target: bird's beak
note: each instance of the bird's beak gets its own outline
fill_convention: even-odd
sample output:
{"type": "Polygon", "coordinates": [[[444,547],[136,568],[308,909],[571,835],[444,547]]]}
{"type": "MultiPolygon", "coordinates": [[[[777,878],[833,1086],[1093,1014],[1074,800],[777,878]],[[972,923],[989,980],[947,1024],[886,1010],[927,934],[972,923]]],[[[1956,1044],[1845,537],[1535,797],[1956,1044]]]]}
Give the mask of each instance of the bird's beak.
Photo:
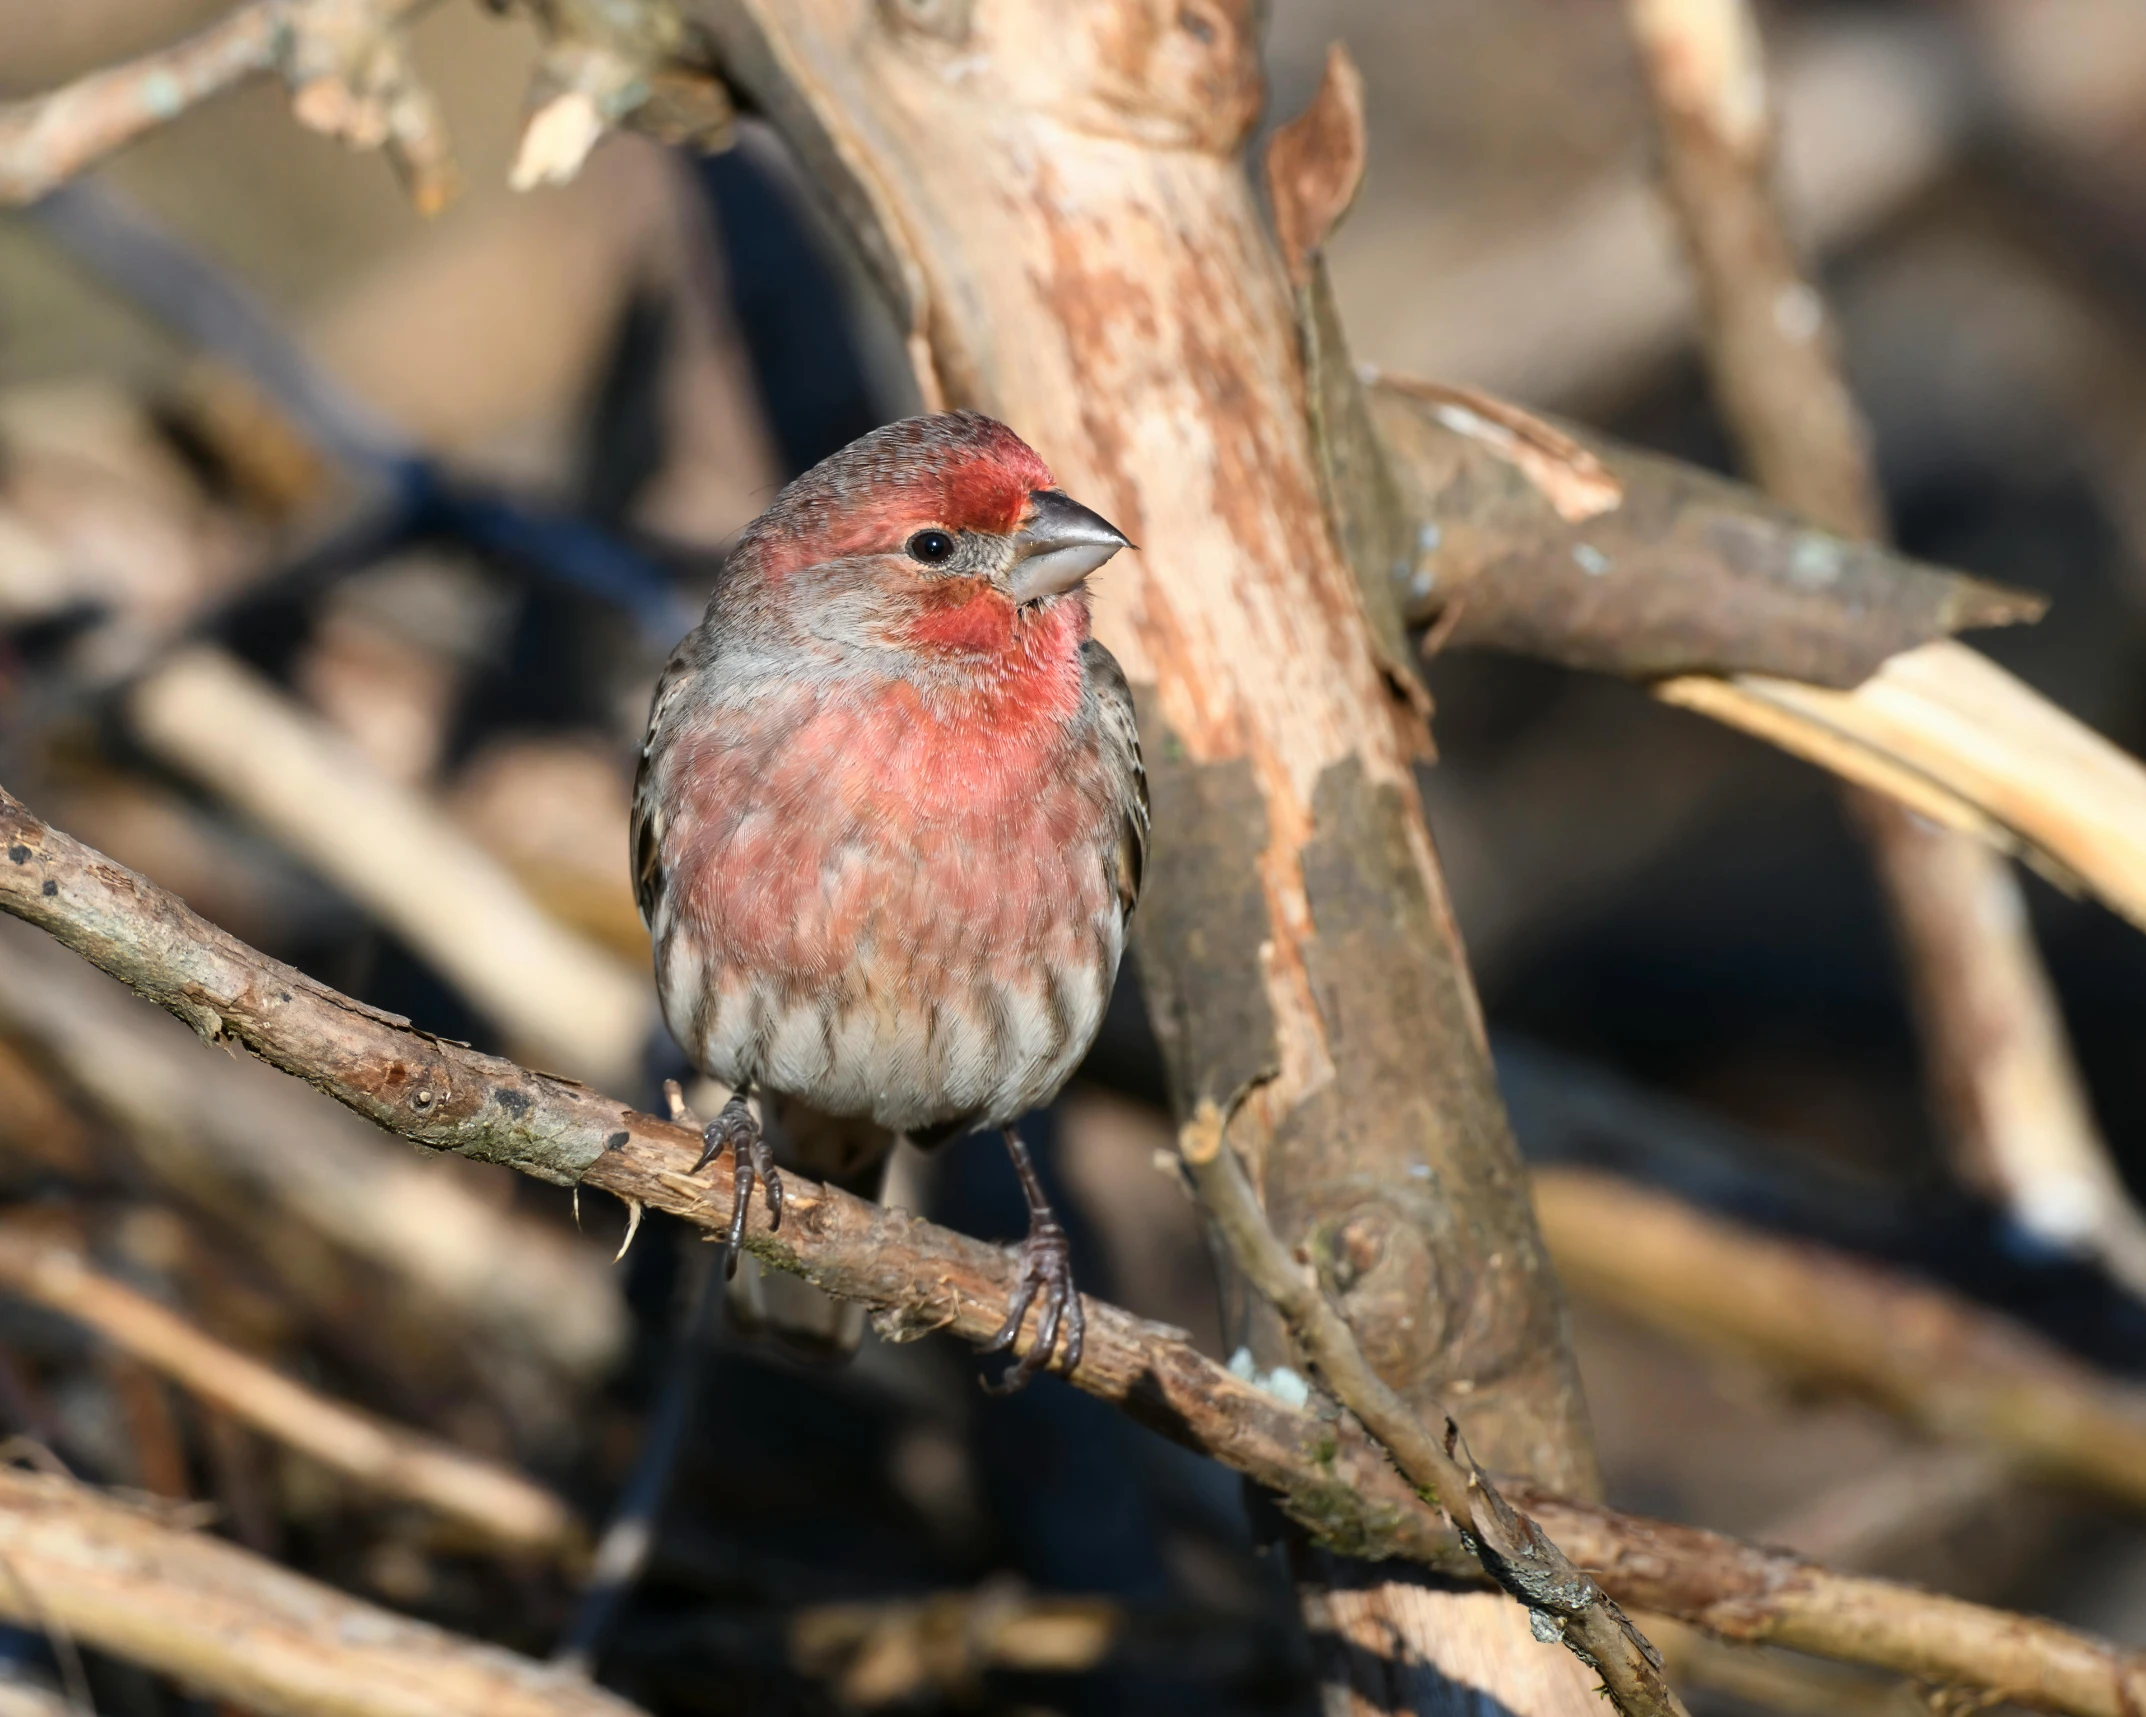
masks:
{"type": "Polygon", "coordinates": [[[1016,600],[1023,603],[1070,591],[1121,549],[1132,546],[1124,535],[1098,515],[1054,488],[1034,491],[1029,520],[1013,537],[1017,558],[1007,577],[1007,589],[1016,600]]]}

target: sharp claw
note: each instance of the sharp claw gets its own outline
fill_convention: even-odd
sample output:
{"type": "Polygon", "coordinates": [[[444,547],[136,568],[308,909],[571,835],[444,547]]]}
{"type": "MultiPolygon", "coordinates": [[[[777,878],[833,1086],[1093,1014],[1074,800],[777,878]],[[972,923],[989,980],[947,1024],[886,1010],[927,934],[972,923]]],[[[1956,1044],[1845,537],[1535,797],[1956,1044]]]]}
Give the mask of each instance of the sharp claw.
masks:
{"type": "Polygon", "coordinates": [[[741,1246],[756,1177],[746,1152],[741,1149],[734,1154],[734,1208],[727,1239],[731,1252],[731,1268],[735,1267],[737,1253],[741,1246]]]}
{"type": "Polygon", "coordinates": [[[1062,1293],[1054,1291],[1044,1298],[1042,1318],[1034,1345],[1023,1364],[1023,1369],[1032,1373],[1046,1366],[1057,1343],[1063,1318],[1064,1300],[1062,1293]]]}
{"type": "Polygon", "coordinates": [[[984,1345],[981,1351],[991,1353],[1011,1350],[1018,1337],[1021,1327],[1042,1285],[1038,1276],[1025,1274],[1010,1307],[1008,1316],[998,1331],[984,1345]]]}
{"type": "Polygon", "coordinates": [[[1063,1231],[1053,1223],[1038,1223],[1021,1247],[1022,1273],[1005,1323],[981,1349],[985,1352],[1016,1352],[1020,1328],[1041,1294],[1042,1308],[1034,1342],[996,1381],[982,1384],[988,1393],[1003,1395],[1019,1391],[1037,1374],[1049,1368],[1063,1336],[1063,1371],[1070,1372],[1078,1365],[1084,1343],[1084,1317],[1078,1293],[1073,1284],[1063,1231]]]}
{"type": "Polygon", "coordinates": [[[779,1227],[783,1206],[783,1187],[770,1149],[743,1093],[734,1093],[714,1120],[703,1129],[704,1147],[692,1171],[698,1173],[720,1157],[726,1147],[733,1152],[733,1213],[726,1237],[729,1255],[726,1261],[726,1279],[735,1274],[756,1183],[762,1187],[772,1227],[779,1227]]]}

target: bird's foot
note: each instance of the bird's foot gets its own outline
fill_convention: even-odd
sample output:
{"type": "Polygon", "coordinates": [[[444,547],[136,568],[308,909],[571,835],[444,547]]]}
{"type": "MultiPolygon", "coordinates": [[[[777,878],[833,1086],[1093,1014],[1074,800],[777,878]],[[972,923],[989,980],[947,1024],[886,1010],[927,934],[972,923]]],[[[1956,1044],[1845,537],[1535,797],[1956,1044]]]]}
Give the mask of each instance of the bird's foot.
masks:
{"type": "MultiPolygon", "coordinates": [[[[691,1172],[698,1173],[718,1158],[727,1147],[733,1154],[734,1209],[727,1236],[726,1277],[734,1275],[756,1182],[763,1190],[763,1200],[769,1212],[770,1228],[779,1228],[783,1210],[783,1184],[764,1134],[743,1090],[733,1094],[716,1117],[702,1128],[703,1149],[691,1172]]],[[[674,1119],[684,1125],[697,1121],[672,1082],[665,1083],[674,1119]]]]}
{"type": "Polygon", "coordinates": [[[1035,1338],[1028,1352],[1011,1365],[996,1383],[984,1383],[988,1393],[1013,1394],[1048,1366],[1063,1334],[1062,1373],[1071,1374],[1081,1362],[1084,1336],[1084,1319],[1080,1296],[1074,1283],[1067,1234],[1048,1210],[1033,1216],[1030,1231],[1019,1247],[1020,1275],[1006,1321],[981,1351],[1014,1353],[1023,1322],[1040,1295],[1042,1305],[1035,1338]]]}

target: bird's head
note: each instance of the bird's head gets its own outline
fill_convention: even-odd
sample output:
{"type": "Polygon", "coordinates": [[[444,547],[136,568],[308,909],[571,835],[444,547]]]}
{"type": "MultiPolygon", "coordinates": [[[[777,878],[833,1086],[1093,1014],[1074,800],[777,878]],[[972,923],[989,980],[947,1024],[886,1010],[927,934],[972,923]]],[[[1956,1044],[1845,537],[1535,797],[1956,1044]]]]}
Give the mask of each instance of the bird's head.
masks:
{"type": "Polygon", "coordinates": [[[1007,426],[980,413],[961,411],[897,421],[858,440],[795,480],[741,537],[730,563],[761,600],[771,600],[824,637],[862,633],[858,641],[900,640],[969,652],[1011,635],[1020,620],[1082,595],[1086,577],[1129,543],[1121,532],[1059,489],[1043,460],[1007,426]]]}

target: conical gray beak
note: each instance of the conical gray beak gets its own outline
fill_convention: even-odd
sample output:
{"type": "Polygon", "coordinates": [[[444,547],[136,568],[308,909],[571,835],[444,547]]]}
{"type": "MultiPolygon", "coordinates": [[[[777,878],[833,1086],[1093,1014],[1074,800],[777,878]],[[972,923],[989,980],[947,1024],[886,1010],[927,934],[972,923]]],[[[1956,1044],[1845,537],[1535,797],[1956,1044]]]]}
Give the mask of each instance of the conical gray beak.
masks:
{"type": "Polygon", "coordinates": [[[1097,514],[1055,489],[1034,491],[1030,521],[1013,537],[1018,557],[1007,576],[1007,588],[1016,601],[1025,602],[1070,591],[1121,549],[1132,546],[1126,537],[1097,514]]]}

